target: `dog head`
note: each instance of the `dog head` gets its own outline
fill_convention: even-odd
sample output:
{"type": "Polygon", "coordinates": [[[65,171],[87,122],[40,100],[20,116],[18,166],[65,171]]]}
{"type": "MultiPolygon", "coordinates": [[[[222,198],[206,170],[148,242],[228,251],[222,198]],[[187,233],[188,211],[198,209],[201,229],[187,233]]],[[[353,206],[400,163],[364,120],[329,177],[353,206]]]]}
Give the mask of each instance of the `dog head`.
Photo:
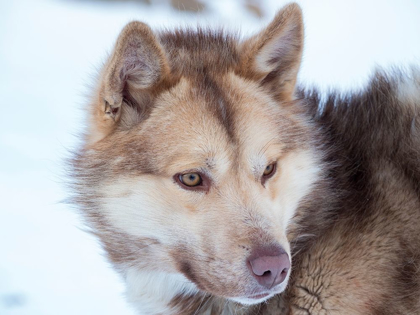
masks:
{"type": "Polygon", "coordinates": [[[202,29],[155,33],[145,24],[134,21],[125,27],[100,75],[90,106],[90,122],[84,147],[74,161],[79,201],[93,230],[100,238],[110,258],[122,272],[134,269],[149,273],[181,274],[187,284],[197,290],[249,305],[261,302],[285,289],[291,269],[291,258],[287,230],[300,203],[307,197],[318,178],[320,160],[313,145],[311,127],[294,100],[294,90],[302,52],[303,28],[300,8],[296,5],[289,5],[279,12],[271,24],[258,34],[244,41],[221,33],[202,29]]]}

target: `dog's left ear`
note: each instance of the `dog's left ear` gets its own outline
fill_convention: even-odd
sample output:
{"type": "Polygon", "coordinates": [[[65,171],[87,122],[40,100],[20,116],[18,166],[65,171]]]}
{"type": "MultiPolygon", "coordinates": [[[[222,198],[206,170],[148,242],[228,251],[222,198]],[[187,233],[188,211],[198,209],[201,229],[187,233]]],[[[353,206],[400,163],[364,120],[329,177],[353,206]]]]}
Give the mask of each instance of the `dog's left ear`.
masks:
{"type": "Polygon", "coordinates": [[[300,65],[303,47],[303,28],[302,13],[300,8],[297,4],[293,3],[286,6],[277,14],[272,22],[261,32],[242,43],[240,48],[241,52],[241,60],[238,72],[239,74],[251,79],[259,81],[262,86],[268,89],[278,100],[287,101],[292,100],[296,83],[297,76],[300,65]]]}

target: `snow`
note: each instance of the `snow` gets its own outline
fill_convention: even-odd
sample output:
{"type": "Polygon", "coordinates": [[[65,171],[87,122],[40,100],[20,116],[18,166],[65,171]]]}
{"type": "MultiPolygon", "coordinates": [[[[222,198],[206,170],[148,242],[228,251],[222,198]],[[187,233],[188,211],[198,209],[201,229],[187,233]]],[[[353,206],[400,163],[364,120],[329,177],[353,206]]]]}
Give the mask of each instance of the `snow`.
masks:
{"type": "MultiPolygon", "coordinates": [[[[96,240],[83,230],[75,209],[61,202],[66,196],[63,160],[78,143],[77,135],[84,127],[86,96],[96,71],[112,46],[119,31],[129,20],[138,19],[158,28],[180,25],[221,25],[234,30],[241,28],[245,35],[260,29],[286,1],[272,0],[264,1],[265,18],[258,19],[244,9],[240,1],[206,0],[208,10],[198,15],[174,11],[162,0],[155,0],[152,6],[134,2],[50,0],[2,0],[0,4],[0,93],[1,97],[0,136],[0,315],[134,314],[122,297],[124,288],[119,278],[106,261],[96,240]]],[[[344,89],[361,87],[376,65],[382,66],[420,64],[420,2],[407,0],[337,1],[302,1],[306,27],[306,45],[300,78],[302,82],[314,83],[325,89],[332,86],[344,89]]]]}

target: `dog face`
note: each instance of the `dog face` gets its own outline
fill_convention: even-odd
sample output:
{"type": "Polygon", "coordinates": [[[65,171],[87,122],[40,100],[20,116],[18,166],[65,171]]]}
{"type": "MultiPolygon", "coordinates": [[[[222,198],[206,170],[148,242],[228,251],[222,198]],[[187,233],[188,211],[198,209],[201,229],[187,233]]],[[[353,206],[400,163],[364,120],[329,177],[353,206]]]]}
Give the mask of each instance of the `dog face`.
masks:
{"type": "Polygon", "coordinates": [[[293,4],[282,10],[265,30],[244,42],[219,34],[189,31],[155,34],[143,23],[131,22],[123,31],[101,75],[91,108],[91,121],[85,147],[75,160],[79,203],[83,206],[90,225],[102,241],[111,259],[121,271],[135,269],[143,272],[181,274],[189,288],[247,304],[258,303],[285,289],[290,274],[291,264],[290,248],[286,233],[298,205],[309,193],[319,174],[320,162],[312,143],[311,128],[295,103],[293,94],[302,48],[302,27],[300,9],[293,4]]]}

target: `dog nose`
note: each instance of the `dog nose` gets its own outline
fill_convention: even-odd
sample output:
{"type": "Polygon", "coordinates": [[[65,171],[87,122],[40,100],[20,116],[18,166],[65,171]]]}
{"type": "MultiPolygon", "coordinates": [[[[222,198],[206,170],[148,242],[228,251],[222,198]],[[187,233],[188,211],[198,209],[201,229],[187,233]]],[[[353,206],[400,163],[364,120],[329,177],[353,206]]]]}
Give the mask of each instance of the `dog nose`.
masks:
{"type": "Polygon", "coordinates": [[[290,268],[290,261],[287,253],[284,252],[284,250],[276,250],[270,254],[265,250],[263,255],[258,255],[258,250],[257,253],[251,256],[252,258],[248,260],[248,266],[253,276],[257,281],[261,285],[269,289],[283,282],[285,279],[290,268]]]}

